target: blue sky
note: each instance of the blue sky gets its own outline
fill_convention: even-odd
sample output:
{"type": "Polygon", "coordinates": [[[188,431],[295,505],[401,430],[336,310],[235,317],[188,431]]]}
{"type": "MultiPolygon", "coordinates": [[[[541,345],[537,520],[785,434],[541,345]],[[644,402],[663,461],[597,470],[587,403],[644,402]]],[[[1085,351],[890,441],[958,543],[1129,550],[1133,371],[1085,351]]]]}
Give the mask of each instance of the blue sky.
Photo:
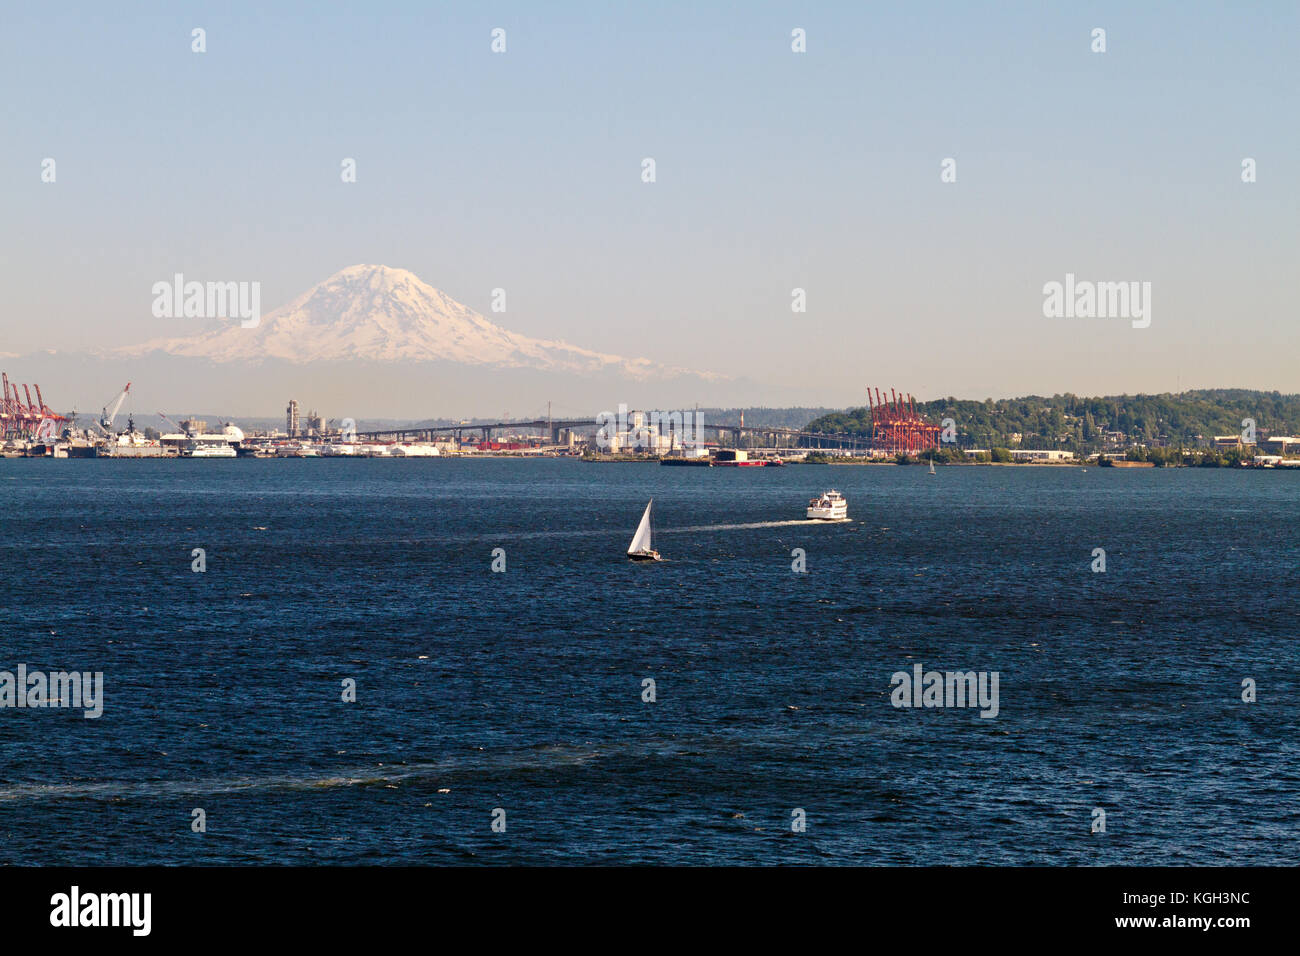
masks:
{"type": "Polygon", "coordinates": [[[1300,171],[1300,5],[952,3],[493,3],[4,5],[1,35],[0,274],[7,289],[0,352],[111,347],[189,331],[150,315],[151,284],[172,275],[260,281],[267,311],[351,263],[401,266],[487,315],[493,287],[507,288],[510,311],[492,319],[527,334],[758,381],[735,401],[773,404],[796,394],[826,405],[860,403],[866,383],[903,387],[921,397],[1158,391],[1209,385],[1300,390],[1295,292],[1300,171]],[[1136,331],[1123,321],[1043,318],[1041,286],[1069,272],[1094,280],[1152,282],[1152,327],[1136,331]],[[1242,157],[1257,159],[1258,183],[1240,182],[1242,157]],[[807,289],[808,312],[790,312],[791,288],[807,289]],[[358,183],[340,182],[342,158],[357,159],[358,183]],[[207,30],[207,53],[190,52],[191,28],[207,30]],[[939,182],[943,158],[957,159],[958,182],[939,182]],[[790,52],[792,28],[807,30],[807,54],[790,52]],[[1107,29],[1107,53],[1090,52],[1092,28],[1107,29]],[[42,158],[57,159],[57,183],[40,182],[42,158]],[[489,51],[492,28],[507,30],[507,53],[489,51]],[[657,183],[640,182],[640,161],[656,159],[657,183]]]}

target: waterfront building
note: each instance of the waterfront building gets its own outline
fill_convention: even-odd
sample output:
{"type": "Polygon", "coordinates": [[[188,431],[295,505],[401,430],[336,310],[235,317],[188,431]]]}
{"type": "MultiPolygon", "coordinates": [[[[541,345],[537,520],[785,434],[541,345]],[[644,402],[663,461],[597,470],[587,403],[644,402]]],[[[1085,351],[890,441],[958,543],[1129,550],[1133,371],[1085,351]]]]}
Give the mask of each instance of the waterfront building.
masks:
{"type": "Polygon", "coordinates": [[[1011,449],[1010,454],[1015,461],[1071,461],[1077,459],[1074,451],[1056,450],[1018,449],[1011,449]]]}

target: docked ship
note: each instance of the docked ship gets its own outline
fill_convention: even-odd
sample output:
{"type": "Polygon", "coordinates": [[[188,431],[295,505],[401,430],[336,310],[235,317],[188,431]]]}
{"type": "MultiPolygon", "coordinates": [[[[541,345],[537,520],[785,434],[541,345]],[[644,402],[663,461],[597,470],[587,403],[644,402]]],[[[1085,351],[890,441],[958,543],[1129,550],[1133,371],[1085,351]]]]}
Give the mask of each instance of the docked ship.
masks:
{"type": "Polygon", "coordinates": [[[179,457],[188,458],[236,458],[238,454],[237,450],[227,439],[223,440],[223,435],[214,435],[196,436],[183,444],[179,452],[179,457]]]}
{"type": "Polygon", "coordinates": [[[20,438],[6,441],[0,449],[0,457],[8,458],[31,457],[45,457],[51,455],[54,443],[37,440],[28,440],[20,438]]]}
{"type": "MultiPolygon", "coordinates": [[[[135,429],[133,416],[129,416],[126,431],[110,436],[98,447],[96,457],[123,458],[146,458],[163,457],[164,449],[160,441],[148,438],[135,429]]],[[[105,419],[110,426],[112,417],[105,419]]]]}
{"type": "Polygon", "coordinates": [[[275,448],[275,458],[310,458],[321,457],[321,450],[313,444],[299,441],[280,444],[275,448]]]}
{"type": "Polygon", "coordinates": [[[207,432],[205,428],[194,421],[182,422],[184,434],[162,436],[162,442],[176,446],[178,457],[187,458],[236,458],[240,447],[245,438],[243,430],[230,423],[225,423],[219,432],[207,432]]]}
{"type": "Polygon", "coordinates": [[[807,519],[828,520],[845,520],[847,516],[847,502],[843,495],[835,490],[828,490],[817,498],[810,499],[806,513],[807,519]]]}
{"type": "MultiPolygon", "coordinates": [[[[229,422],[222,423],[220,431],[208,432],[206,422],[193,418],[179,422],[180,432],[161,435],[160,440],[167,454],[183,458],[237,458],[246,436],[240,428],[229,422]]],[[[160,413],[160,417],[172,424],[171,420],[160,413]]]]}

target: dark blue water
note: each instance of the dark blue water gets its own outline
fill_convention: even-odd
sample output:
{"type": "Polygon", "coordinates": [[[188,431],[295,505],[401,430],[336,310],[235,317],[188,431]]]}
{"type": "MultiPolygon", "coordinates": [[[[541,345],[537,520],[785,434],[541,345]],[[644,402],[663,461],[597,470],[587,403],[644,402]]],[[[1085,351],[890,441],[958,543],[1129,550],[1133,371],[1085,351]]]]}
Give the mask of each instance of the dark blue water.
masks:
{"type": "Polygon", "coordinates": [[[1238,471],[1002,468],[799,467],[727,470],[549,460],[0,461],[0,667],[104,672],[104,716],[86,721],[79,711],[0,709],[0,863],[394,863],[1289,864],[1300,858],[1297,676],[1300,474],[1238,471]],[[974,709],[897,709],[890,704],[890,675],[920,662],[928,669],[999,672],[999,715],[983,720],[974,709]],[[662,565],[633,565],[622,556],[647,499],[654,495],[662,565]],[[849,496],[849,525],[769,524],[800,519],[809,496],[833,485],[849,496]],[[207,573],[191,572],[191,549],[206,548],[207,573]],[[506,549],[507,572],[490,572],[492,548],[506,549]],[[806,549],[807,574],[791,573],[793,548],[806,549]],[[1107,573],[1090,571],[1095,547],[1107,549],[1107,573]],[[1242,679],[1258,683],[1258,703],[1242,703],[1242,679]],[[207,833],[191,832],[191,810],[206,810],[207,833]],[[341,702],[343,679],[356,679],[357,703],[341,702]],[[1096,807],[1107,811],[1105,835],[1090,832],[1096,807]],[[790,832],[793,809],[806,811],[807,832],[790,832]],[[656,681],[657,701],[642,702],[642,679],[656,681]],[[506,833],[490,829],[496,807],[506,809],[506,833]]]}

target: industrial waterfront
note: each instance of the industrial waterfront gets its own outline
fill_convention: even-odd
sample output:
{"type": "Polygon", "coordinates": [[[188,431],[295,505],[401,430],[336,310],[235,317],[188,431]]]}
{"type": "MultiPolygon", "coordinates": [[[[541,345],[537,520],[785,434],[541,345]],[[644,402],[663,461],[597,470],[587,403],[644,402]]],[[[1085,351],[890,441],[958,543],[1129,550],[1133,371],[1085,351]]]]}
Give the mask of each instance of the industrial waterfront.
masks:
{"type": "Polygon", "coordinates": [[[620,410],[591,416],[539,418],[393,424],[359,427],[352,418],[328,419],[312,409],[304,413],[295,399],[287,404],[283,427],[242,427],[234,421],[156,415],[168,430],[137,428],[133,414],[127,411],[123,428],[122,407],[131,392],[130,383],[85,426],[76,413],[60,414],[47,404],[38,385],[11,385],[5,372],[0,410],[0,457],[140,459],[157,458],[283,458],[578,457],[591,462],[642,461],[716,467],[768,467],[794,463],[844,463],[1039,464],[1137,467],[1229,464],[1240,467],[1300,468],[1300,439],[1251,426],[1240,434],[1196,436],[1195,448],[1169,448],[1170,442],[1132,437],[1121,431],[1105,432],[1108,444],[1090,453],[1067,447],[1024,447],[1017,432],[1007,447],[977,447],[951,417],[937,424],[918,412],[911,394],[868,389],[869,430],[833,430],[745,421],[745,410],[739,410],[738,421],[707,421],[700,411],[620,410]]]}

